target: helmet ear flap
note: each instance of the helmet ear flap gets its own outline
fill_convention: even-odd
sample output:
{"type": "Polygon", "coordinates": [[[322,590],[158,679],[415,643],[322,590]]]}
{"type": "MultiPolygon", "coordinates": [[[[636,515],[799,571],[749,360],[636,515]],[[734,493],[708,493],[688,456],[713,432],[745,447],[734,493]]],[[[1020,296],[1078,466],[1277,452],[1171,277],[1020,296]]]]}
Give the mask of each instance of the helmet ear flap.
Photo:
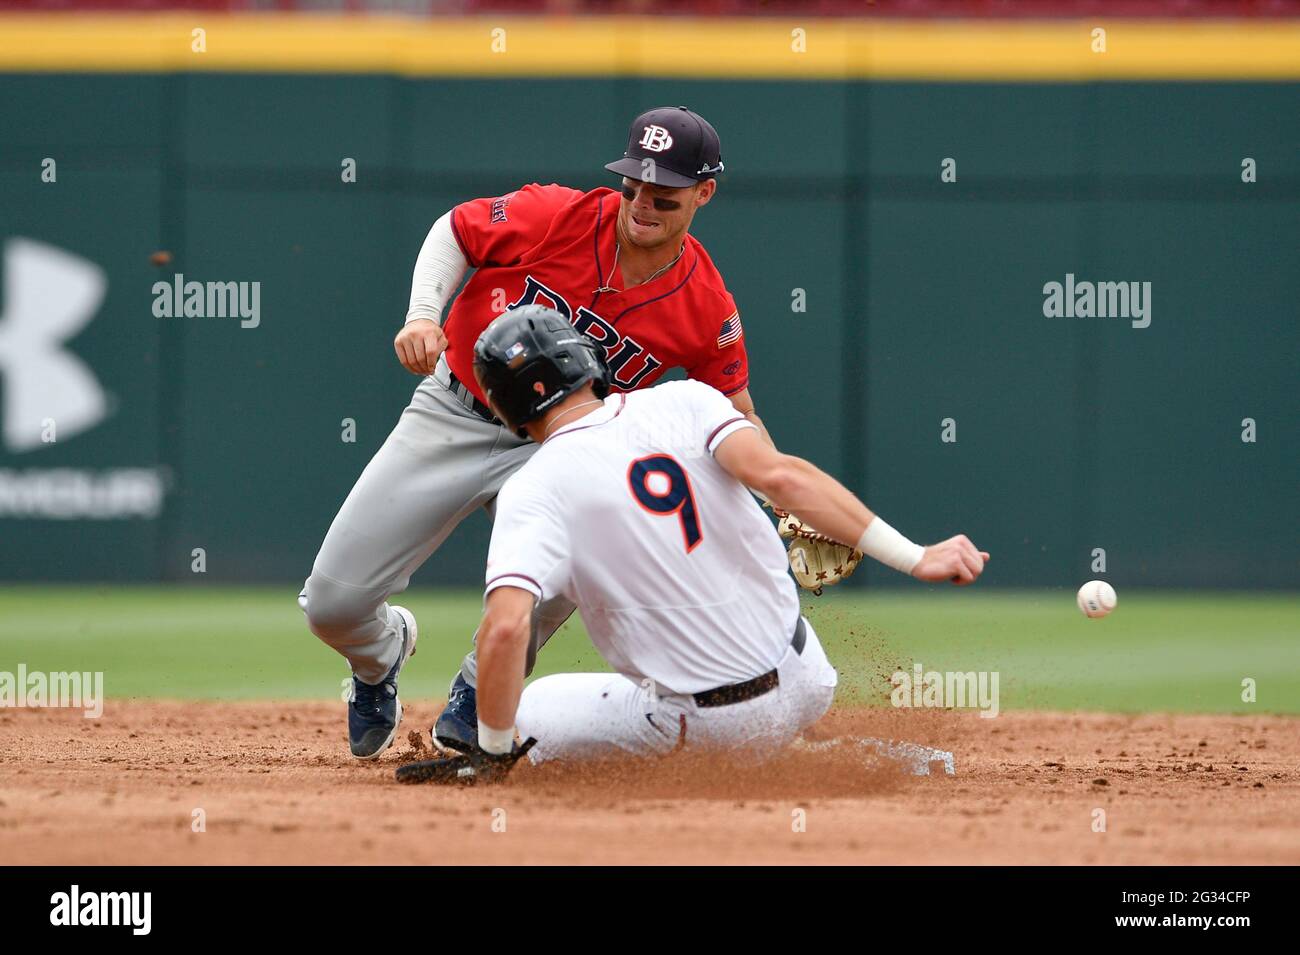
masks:
{"type": "Polygon", "coordinates": [[[590,349],[598,369],[591,382],[593,392],[597,398],[602,399],[606,398],[610,392],[612,375],[607,362],[604,348],[594,342],[589,342],[590,349]]]}

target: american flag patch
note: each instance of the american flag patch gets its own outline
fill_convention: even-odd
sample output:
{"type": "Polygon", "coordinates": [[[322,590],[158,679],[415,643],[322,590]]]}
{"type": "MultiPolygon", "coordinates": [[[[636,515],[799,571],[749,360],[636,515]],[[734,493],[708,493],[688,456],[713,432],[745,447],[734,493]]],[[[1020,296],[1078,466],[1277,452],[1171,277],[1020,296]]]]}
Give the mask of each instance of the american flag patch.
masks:
{"type": "Polygon", "coordinates": [[[717,341],[717,348],[723,349],[741,339],[743,332],[737,311],[723,322],[717,341]]]}

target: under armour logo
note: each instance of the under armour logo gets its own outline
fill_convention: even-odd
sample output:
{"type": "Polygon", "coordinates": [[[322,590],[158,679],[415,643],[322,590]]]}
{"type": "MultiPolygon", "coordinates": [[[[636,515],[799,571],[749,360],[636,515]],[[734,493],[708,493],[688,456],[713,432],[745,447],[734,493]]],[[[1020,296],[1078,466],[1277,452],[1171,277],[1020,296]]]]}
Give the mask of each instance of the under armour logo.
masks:
{"type": "Polygon", "coordinates": [[[15,237],[4,243],[3,312],[0,316],[0,376],[3,380],[3,439],[8,450],[21,453],[42,446],[42,420],[54,419],[61,435],[80,433],[98,424],[107,414],[107,397],[88,365],[61,346],[92,320],[105,294],[107,282],[103,269],[89,261],[49,244],[15,237]]]}
{"type": "Polygon", "coordinates": [[[667,129],[661,126],[652,124],[645,127],[639,145],[650,151],[661,152],[671,148],[673,140],[667,129]]]}

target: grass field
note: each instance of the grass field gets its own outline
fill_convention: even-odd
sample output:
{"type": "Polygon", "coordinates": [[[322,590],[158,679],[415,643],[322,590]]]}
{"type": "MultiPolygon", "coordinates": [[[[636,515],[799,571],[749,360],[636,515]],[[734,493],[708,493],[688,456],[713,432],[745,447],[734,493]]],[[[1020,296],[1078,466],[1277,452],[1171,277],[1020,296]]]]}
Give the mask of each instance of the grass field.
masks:
{"type": "MultiPolygon", "coordinates": [[[[841,701],[885,702],[890,672],[920,662],[927,670],[998,671],[1002,709],[1100,710],[1117,712],[1300,713],[1300,594],[1121,592],[1119,609],[1106,620],[1086,620],[1076,610],[1072,591],[1012,593],[920,587],[909,591],[875,592],[847,591],[805,600],[805,609],[841,674],[841,701]],[[1241,685],[1247,676],[1257,683],[1257,702],[1243,703],[1241,685]]],[[[0,670],[103,671],[107,696],[222,699],[335,697],[348,673],[345,662],[309,633],[295,601],[297,588],[49,587],[0,589],[0,670]]],[[[399,600],[415,612],[421,627],[419,653],[402,678],[404,700],[441,697],[467,645],[481,606],[476,592],[412,590],[399,600]]],[[[605,669],[576,619],[543,651],[537,673],[605,669]]]]}

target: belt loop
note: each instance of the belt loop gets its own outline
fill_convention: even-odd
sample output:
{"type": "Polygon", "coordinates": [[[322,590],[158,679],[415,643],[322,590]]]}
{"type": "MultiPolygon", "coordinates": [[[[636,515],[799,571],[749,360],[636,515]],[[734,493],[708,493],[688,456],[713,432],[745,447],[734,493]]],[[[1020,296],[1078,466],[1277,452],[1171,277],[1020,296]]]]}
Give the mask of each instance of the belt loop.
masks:
{"type": "Polygon", "coordinates": [[[684,713],[679,715],[679,734],[675,746],[671,752],[674,753],[680,752],[686,746],[687,730],[687,715],[684,713]]]}

